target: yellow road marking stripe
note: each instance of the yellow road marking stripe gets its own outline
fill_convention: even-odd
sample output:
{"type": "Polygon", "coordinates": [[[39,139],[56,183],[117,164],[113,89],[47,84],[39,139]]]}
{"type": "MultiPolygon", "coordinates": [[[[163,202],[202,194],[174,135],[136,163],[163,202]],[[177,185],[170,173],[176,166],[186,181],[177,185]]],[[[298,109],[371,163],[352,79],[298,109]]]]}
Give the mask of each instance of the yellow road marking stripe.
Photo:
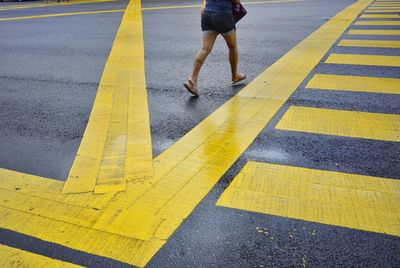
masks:
{"type": "Polygon", "coordinates": [[[29,252],[3,245],[0,244],[0,267],[47,267],[62,268],[66,268],[70,267],[73,268],[82,267],[71,263],[67,263],[62,261],[39,255],[29,252]]]}
{"type": "Polygon", "coordinates": [[[353,35],[400,35],[400,30],[349,30],[348,34],[353,35]]]}
{"type": "Polygon", "coordinates": [[[276,126],[277,129],[328,135],[332,135],[359,138],[370,139],[400,142],[400,115],[392,114],[384,114],[364,112],[358,112],[342,110],[325,109],[306,107],[291,106],[276,126]]]}
{"type": "Polygon", "coordinates": [[[400,8],[398,7],[370,7],[366,10],[378,10],[382,9],[389,10],[396,10],[400,8]]]}
{"type": "MultiPolygon", "coordinates": [[[[198,8],[202,6],[200,5],[180,5],[178,6],[159,6],[144,8],[142,8],[142,11],[157,10],[179,9],[194,8],[198,8]]],[[[283,3],[298,2],[302,2],[306,0],[274,0],[272,1],[263,1],[247,2],[243,2],[242,1],[243,5],[262,4],[266,4],[283,3]]]]}
{"type": "Polygon", "coordinates": [[[362,21],[357,21],[353,24],[358,26],[363,25],[368,25],[385,26],[400,26],[400,21],[395,20],[377,21],[370,21],[360,20],[362,21]]]}
{"type": "MultiPolygon", "coordinates": [[[[15,17],[5,18],[0,18],[0,21],[11,21],[31,19],[37,19],[57,17],[84,15],[98,14],[107,13],[116,13],[126,11],[123,9],[116,9],[114,10],[108,10],[90,11],[78,12],[60,13],[48,14],[28,16],[15,17]]],[[[174,9],[191,8],[197,8],[202,6],[200,5],[185,5],[183,6],[165,6],[145,8],[142,8],[143,11],[158,10],[174,9]]],[[[278,0],[274,1],[266,1],[252,2],[248,2],[245,4],[265,4],[276,3],[297,2],[301,2],[306,0],[278,0]]],[[[102,2],[104,1],[96,0],[102,2]]]]}
{"type": "Polygon", "coordinates": [[[392,94],[400,94],[400,79],[359,76],[332,75],[329,74],[315,74],[309,82],[306,87],[307,88],[321,89],[334,90],[353,91],[362,92],[381,93],[392,94]]]}
{"type": "Polygon", "coordinates": [[[224,192],[218,201],[216,205],[232,208],[291,218],[385,234],[400,236],[400,210],[398,204],[400,200],[400,181],[390,179],[303,168],[254,162],[248,162],[224,192]]]}
{"type": "Polygon", "coordinates": [[[369,47],[388,48],[400,48],[400,41],[390,40],[358,40],[344,39],[339,42],[338,46],[342,46],[359,47],[369,47]]]}
{"type": "MultiPolygon", "coordinates": [[[[102,215],[93,227],[98,229],[89,228],[0,206],[1,227],[37,237],[44,240],[140,266],[144,266],[162,246],[169,237],[173,233],[230,166],[251,143],[285,102],[291,94],[295,90],[362,10],[370,4],[371,0],[361,0],[339,13],[275,63],[239,93],[172,146],[154,160],[155,176],[147,180],[128,182],[126,192],[106,194],[104,198],[115,197],[109,202],[105,200],[107,206],[100,211],[102,215]],[[112,209],[117,209],[121,212],[116,214],[112,209]],[[135,235],[144,239],[134,239],[135,235]]],[[[62,200],[58,183],[52,188],[46,185],[41,186],[43,179],[35,177],[28,189],[24,189],[24,193],[36,193],[36,189],[48,190],[47,197],[62,200]]],[[[90,203],[103,205],[103,199],[89,194],[73,194],[69,200],[70,203],[76,196],[84,206],[86,197],[90,203]]],[[[108,105],[112,100],[104,99],[105,116],[109,116],[108,105]]],[[[138,1],[131,1],[129,5],[133,5],[138,1]]]]}
{"type": "Polygon", "coordinates": [[[361,18],[374,18],[391,19],[400,19],[400,15],[398,14],[389,15],[387,14],[364,14],[359,17],[361,18]]]}
{"type": "Polygon", "coordinates": [[[324,63],[333,64],[339,64],[360,65],[379,66],[396,67],[400,67],[400,56],[392,56],[372,55],[368,55],[346,54],[336,54],[332,53],[327,59],[324,63]]]}
{"type": "Polygon", "coordinates": [[[101,79],[94,106],[77,155],[63,189],[63,193],[75,193],[86,192],[95,190],[95,193],[101,193],[125,190],[126,179],[132,180],[138,178],[153,176],[151,139],[149,117],[147,103],[147,95],[144,71],[144,52],[142,22],[142,18],[138,1],[132,1],[126,10],[123,17],[101,79]]]}
{"type": "Polygon", "coordinates": [[[372,9],[372,10],[370,9],[365,11],[365,13],[398,13],[400,12],[400,8],[396,9],[374,9],[376,10],[372,9]]]}
{"type": "Polygon", "coordinates": [[[3,7],[0,7],[0,11],[7,10],[25,9],[32,8],[52,7],[55,6],[73,5],[80,4],[89,4],[103,2],[114,2],[117,0],[92,0],[90,1],[77,1],[71,2],[73,1],[67,2],[56,3],[54,2],[50,2],[46,4],[35,4],[15,5],[3,7]]]}
{"type": "Polygon", "coordinates": [[[92,11],[78,12],[64,13],[46,14],[42,15],[26,16],[18,17],[4,18],[0,18],[0,21],[12,21],[30,19],[50,18],[55,17],[71,16],[80,15],[87,15],[94,14],[111,13],[122,12],[125,10],[121,9],[116,9],[118,10],[108,10],[92,11]]]}

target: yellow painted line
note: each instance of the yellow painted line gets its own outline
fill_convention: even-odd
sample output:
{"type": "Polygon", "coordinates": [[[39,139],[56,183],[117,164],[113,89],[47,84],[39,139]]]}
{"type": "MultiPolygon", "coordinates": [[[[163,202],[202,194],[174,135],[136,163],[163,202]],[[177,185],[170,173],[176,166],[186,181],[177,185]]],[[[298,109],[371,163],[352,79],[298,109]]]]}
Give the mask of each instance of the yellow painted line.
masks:
{"type": "Polygon", "coordinates": [[[324,63],[333,64],[341,64],[360,65],[379,66],[396,67],[400,67],[400,56],[392,56],[372,55],[368,55],[346,54],[336,54],[332,53],[327,59],[324,63]]]}
{"type": "Polygon", "coordinates": [[[400,201],[400,181],[391,179],[334,172],[287,166],[253,162],[248,162],[224,192],[218,201],[216,205],[232,208],[302,220],[391,235],[400,236],[400,210],[398,205],[400,201]]]}
{"type": "Polygon", "coordinates": [[[62,13],[48,14],[40,15],[28,16],[16,17],[4,18],[0,18],[0,21],[12,21],[30,19],[39,19],[43,18],[62,17],[66,16],[85,15],[95,14],[110,13],[122,12],[125,10],[121,9],[116,9],[118,10],[108,10],[92,11],[80,12],[62,13]]]}
{"type": "Polygon", "coordinates": [[[400,8],[398,7],[370,7],[366,10],[378,10],[382,9],[389,10],[397,10],[400,8]]]}
{"type": "Polygon", "coordinates": [[[276,126],[277,129],[284,130],[330,135],[379,140],[400,142],[400,115],[392,114],[385,114],[339,110],[315,108],[307,107],[291,106],[276,126]]]}
{"type": "Polygon", "coordinates": [[[359,76],[332,75],[329,74],[315,74],[309,82],[306,87],[307,88],[319,89],[334,90],[352,91],[361,92],[380,93],[391,94],[400,94],[400,79],[359,76]]]}
{"type": "MultiPolygon", "coordinates": [[[[82,15],[99,14],[106,13],[115,13],[124,12],[124,9],[117,9],[113,10],[104,10],[94,11],[78,12],[60,13],[48,14],[29,16],[14,17],[6,18],[0,18],[0,21],[11,21],[31,19],[39,19],[57,17],[71,16],[82,15]]],[[[200,5],[186,5],[184,6],[166,6],[146,8],[142,8],[143,11],[156,10],[174,9],[189,8],[197,8],[202,6],[200,5]]],[[[269,1],[249,2],[245,4],[265,4],[276,3],[297,2],[301,2],[306,0],[278,0],[274,1],[269,1]]]]}
{"type": "Polygon", "coordinates": [[[391,15],[385,14],[364,14],[359,17],[361,18],[374,18],[391,19],[400,19],[400,14],[395,14],[391,15]]]}
{"type": "Polygon", "coordinates": [[[354,25],[359,25],[357,26],[364,25],[382,26],[400,26],[400,21],[394,20],[388,20],[372,21],[360,20],[355,22],[354,25]]]}
{"type": "MultiPolygon", "coordinates": [[[[81,206],[87,207],[84,200],[88,200],[88,207],[98,205],[101,215],[92,227],[71,223],[69,219],[54,215],[50,218],[41,214],[8,207],[10,202],[3,202],[0,198],[0,227],[33,236],[43,240],[143,267],[157,252],[226,171],[247,148],[281,107],[358,15],[363,10],[370,4],[372,0],[360,0],[339,13],[275,63],[235,96],[154,160],[154,176],[143,180],[127,181],[127,191],[97,196],[90,193],[67,195],[60,194],[60,183],[50,184],[41,178],[33,177],[28,181],[32,183],[25,188],[22,178],[18,178],[22,185],[20,190],[14,189],[11,177],[7,182],[7,189],[17,191],[36,196],[42,194],[52,200],[63,200],[64,196],[68,196],[68,202],[74,203],[74,198],[78,199],[81,206]]],[[[81,165],[76,168],[76,175],[85,179],[85,173],[91,176],[91,169],[87,167],[93,165],[93,161],[101,162],[102,150],[97,151],[98,143],[105,146],[108,127],[103,125],[111,118],[113,93],[101,89],[96,97],[94,110],[102,111],[94,116],[103,123],[93,124],[99,128],[87,133],[95,141],[87,149],[96,150],[85,159],[85,154],[79,154],[81,165]]],[[[140,10],[140,0],[130,1],[128,10],[140,10]]],[[[129,130],[130,123],[135,126],[135,120],[128,118],[128,134],[137,132],[129,130]]],[[[129,52],[138,53],[129,46],[129,52]]],[[[95,216],[89,216],[88,223],[95,216]]],[[[132,31],[142,36],[142,32],[132,31]]],[[[145,96],[142,90],[137,91],[145,96]]],[[[1,188],[4,181],[0,180],[1,188]]]]}
{"type": "Polygon", "coordinates": [[[142,22],[142,17],[138,1],[131,1],[124,14],[100,82],[96,98],[86,130],[68,178],[63,189],[63,193],[78,193],[92,191],[96,193],[103,193],[113,191],[121,191],[126,189],[126,180],[131,180],[153,176],[151,135],[147,102],[147,95],[144,68],[144,52],[142,22]]]}
{"type": "Polygon", "coordinates": [[[89,4],[103,2],[115,2],[115,0],[92,0],[90,1],[74,1],[57,3],[55,2],[50,2],[46,4],[32,4],[18,5],[14,5],[2,7],[0,7],[0,11],[7,10],[25,9],[32,8],[52,7],[55,6],[73,5],[80,4],[89,4]]]}
{"type": "Polygon", "coordinates": [[[353,35],[400,35],[400,30],[349,30],[348,34],[353,35]]]}
{"type": "MultiPolygon", "coordinates": [[[[178,9],[194,8],[198,8],[202,6],[200,5],[179,5],[177,6],[159,6],[144,8],[142,8],[142,11],[159,10],[178,9]]],[[[243,5],[262,4],[267,4],[282,3],[301,2],[306,1],[304,0],[275,0],[273,1],[264,1],[246,2],[242,2],[243,5]]]]}
{"type": "Polygon", "coordinates": [[[358,40],[344,39],[339,42],[338,46],[360,47],[368,47],[387,48],[400,48],[400,41],[390,40],[358,40]]]}
{"type": "Polygon", "coordinates": [[[29,252],[14,248],[3,245],[0,244],[0,267],[44,267],[65,268],[69,267],[73,268],[82,267],[77,265],[69,263],[43,256],[39,255],[29,252]]]}
{"type": "Polygon", "coordinates": [[[396,9],[370,9],[365,11],[365,13],[400,13],[400,8],[396,9]]]}

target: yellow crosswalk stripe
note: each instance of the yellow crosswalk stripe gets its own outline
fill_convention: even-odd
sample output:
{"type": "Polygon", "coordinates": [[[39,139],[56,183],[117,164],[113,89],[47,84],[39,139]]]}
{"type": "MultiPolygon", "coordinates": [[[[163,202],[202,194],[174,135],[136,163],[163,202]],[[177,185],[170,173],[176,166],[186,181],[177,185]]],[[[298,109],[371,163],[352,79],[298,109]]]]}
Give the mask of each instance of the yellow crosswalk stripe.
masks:
{"type": "Polygon", "coordinates": [[[370,7],[366,10],[378,10],[382,9],[389,10],[396,10],[400,9],[399,7],[370,7]]]}
{"type": "Polygon", "coordinates": [[[295,106],[291,106],[276,126],[277,129],[310,133],[368,139],[391,141],[400,142],[400,115],[392,114],[385,114],[328,109],[295,106]]]}
{"type": "Polygon", "coordinates": [[[348,34],[351,35],[388,35],[390,36],[395,35],[400,35],[400,30],[349,30],[348,34]]]}
{"type": "Polygon", "coordinates": [[[400,26],[400,21],[394,20],[376,21],[368,21],[360,20],[362,21],[357,21],[353,24],[359,26],[363,25],[367,25],[384,26],[400,26]]]}
{"type": "Polygon", "coordinates": [[[385,19],[400,19],[400,15],[398,14],[394,14],[390,15],[386,14],[364,14],[359,17],[361,18],[365,18],[365,19],[369,18],[373,18],[380,19],[378,18],[385,19]]]}
{"type": "Polygon", "coordinates": [[[365,11],[365,13],[400,13],[400,8],[396,9],[370,9],[365,11]]]}
{"type": "Polygon", "coordinates": [[[400,181],[391,179],[303,168],[254,162],[248,162],[224,192],[218,201],[216,205],[232,208],[320,223],[391,235],[400,236],[400,210],[398,204],[400,200],[400,181]]]}
{"type": "Polygon", "coordinates": [[[400,67],[400,56],[392,56],[372,55],[368,55],[346,54],[336,54],[332,53],[326,60],[325,63],[332,64],[336,64],[359,65],[380,66],[395,67],[400,67]]]}
{"type": "MultiPolygon", "coordinates": [[[[126,189],[126,180],[149,177],[153,176],[152,157],[152,151],[144,69],[144,54],[142,30],[142,20],[141,13],[135,10],[133,4],[128,6],[125,12],[102,76],[96,98],[86,130],[68,178],[63,189],[63,193],[78,193],[92,191],[96,193],[103,193],[113,191],[121,191],[126,189]]],[[[136,8],[141,8],[138,3],[136,8]]]]}
{"type": "Polygon", "coordinates": [[[368,47],[387,48],[400,48],[400,41],[392,40],[362,40],[342,39],[338,44],[338,46],[360,47],[368,47]]]}
{"type": "Polygon", "coordinates": [[[309,82],[306,87],[307,88],[317,89],[336,90],[350,91],[363,92],[378,93],[393,94],[400,94],[400,79],[390,78],[369,77],[365,76],[347,76],[343,75],[321,74],[315,74],[309,82]]]}
{"type": "Polygon", "coordinates": [[[71,268],[75,268],[82,267],[77,265],[46,257],[22,250],[3,245],[0,244],[0,267],[38,267],[71,268]]]}

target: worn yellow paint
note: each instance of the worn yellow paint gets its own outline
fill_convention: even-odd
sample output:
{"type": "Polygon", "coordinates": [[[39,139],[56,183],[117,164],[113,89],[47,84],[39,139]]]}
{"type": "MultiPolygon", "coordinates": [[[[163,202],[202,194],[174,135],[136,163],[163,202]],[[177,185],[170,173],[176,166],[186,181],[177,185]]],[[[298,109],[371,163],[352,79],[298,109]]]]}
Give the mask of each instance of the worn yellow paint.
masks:
{"type": "Polygon", "coordinates": [[[400,15],[398,14],[390,14],[392,15],[386,14],[364,14],[359,17],[365,19],[371,18],[384,19],[400,19],[400,15]]]}
{"type": "Polygon", "coordinates": [[[400,26],[400,21],[394,20],[386,20],[372,21],[360,20],[362,21],[357,21],[353,24],[358,26],[365,25],[382,26],[400,26]]]}
{"type": "Polygon", "coordinates": [[[385,114],[342,110],[326,109],[307,107],[291,106],[276,126],[277,129],[284,130],[330,135],[379,140],[400,142],[400,115],[394,114],[385,114]]]}
{"type": "Polygon", "coordinates": [[[400,181],[391,179],[303,168],[254,162],[248,162],[224,192],[218,201],[216,205],[232,208],[320,223],[391,235],[400,236],[400,209],[398,205],[400,201],[400,181]]]}
{"type": "Polygon", "coordinates": [[[400,8],[396,9],[370,9],[365,11],[365,13],[398,13],[400,12],[400,8]]]}
{"type": "Polygon", "coordinates": [[[103,73],[94,105],[86,130],[68,178],[63,189],[63,193],[76,193],[93,191],[97,194],[114,191],[122,191],[126,189],[126,180],[148,177],[153,175],[152,158],[152,152],[146,86],[144,70],[144,55],[142,21],[139,1],[132,1],[126,10],[117,34],[103,73]]]}
{"type": "Polygon", "coordinates": [[[396,67],[400,67],[400,56],[391,56],[375,55],[341,54],[336,54],[332,53],[327,59],[324,63],[337,64],[341,64],[362,65],[379,66],[396,67]]]}
{"type": "Polygon", "coordinates": [[[388,36],[395,35],[400,35],[400,30],[349,30],[348,34],[353,35],[390,35],[388,36]]]}
{"type": "Polygon", "coordinates": [[[46,4],[31,4],[17,5],[13,5],[2,7],[0,7],[0,11],[7,10],[25,9],[32,8],[52,7],[55,6],[71,5],[82,4],[90,4],[104,2],[114,2],[117,0],[91,0],[89,1],[74,1],[55,3],[57,2],[50,2],[46,4]]]}
{"type": "MultiPolygon", "coordinates": [[[[44,178],[30,177],[26,186],[21,174],[18,180],[21,184],[19,191],[13,188],[12,173],[7,173],[10,177],[4,190],[18,191],[30,197],[22,201],[23,210],[9,204],[19,199],[19,195],[10,195],[11,202],[0,199],[0,227],[12,230],[93,254],[107,257],[142,267],[148,262],[227,170],[246,149],[285,102],[362,10],[370,4],[372,0],[361,0],[339,13],[275,63],[236,95],[154,160],[154,176],[130,180],[125,169],[126,191],[101,195],[86,193],[64,195],[60,193],[62,186],[59,182],[44,182],[44,178]],[[63,201],[67,204],[63,213],[76,215],[59,215],[63,201]],[[36,200],[42,195],[48,201],[44,202],[36,200]],[[28,204],[34,204],[33,211],[28,204]],[[47,212],[44,207],[50,207],[47,212]]],[[[104,86],[99,89],[89,123],[84,139],[79,150],[77,158],[71,171],[73,184],[70,189],[93,189],[103,157],[103,148],[114,145],[106,140],[112,120],[118,117],[118,111],[113,115],[113,103],[116,97],[116,88],[105,90],[119,78],[105,69],[102,79],[104,86]]],[[[131,133],[138,133],[142,128],[131,130],[137,123],[134,117],[128,116],[128,120],[118,127],[123,130],[127,125],[127,160],[131,133]]],[[[130,1],[128,9],[134,14],[140,13],[140,0],[130,1]]],[[[125,48],[135,55],[143,55],[143,47],[132,49],[132,44],[125,48]]],[[[132,92],[145,96],[142,87],[130,87],[130,97],[132,92]]],[[[139,106],[130,102],[141,98],[129,98],[128,114],[139,106]]],[[[135,30],[133,34],[139,34],[141,39],[142,32],[135,30]]],[[[141,21],[135,20],[136,26],[141,26],[141,21]]],[[[145,83],[144,75],[138,81],[145,83]]],[[[118,44],[128,44],[127,40],[118,44]]],[[[132,153],[133,160],[136,155],[132,153]]]]}
{"type": "Polygon", "coordinates": [[[381,93],[392,94],[400,94],[400,79],[360,76],[331,75],[329,74],[315,74],[309,82],[306,87],[307,88],[323,89],[332,90],[354,91],[359,92],[381,93]]]}
{"type": "Polygon", "coordinates": [[[342,46],[359,47],[368,47],[387,48],[400,48],[400,41],[392,40],[358,40],[344,39],[339,42],[338,46],[342,46]]]}
{"type": "MultiPolygon", "coordinates": [[[[179,5],[175,6],[158,6],[152,7],[142,8],[143,11],[156,10],[160,10],[177,9],[196,8],[198,8],[202,6],[200,5],[179,5]]],[[[306,0],[270,0],[268,1],[257,1],[243,2],[244,5],[261,4],[267,4],[282,3],[301,2],[306,0]]]]}
{"type": "Polygon", "coordinates": [[[81,15],[101,14],[104,13],[117,13],[125,11],[122,9],[118,9],[116,10],[106,10],[94,11],[76,12],[64,13],[46,14],[42,15],[26,16],[16,17],[4,18],[0,18],[0,21],[14,21],[18,20],[35,19],[51,18],[56,17],[72,16],[81,15]]]}
{"type": "Polygon", "coordinates": [[[64,262],[43,256],[39,255],[29,252],[14,248],[3,245],[0,244],[0,267],[34,267],[69,268],[69,267],[73,268],[82,267],[77,265],[69,263],[64,262]]]}

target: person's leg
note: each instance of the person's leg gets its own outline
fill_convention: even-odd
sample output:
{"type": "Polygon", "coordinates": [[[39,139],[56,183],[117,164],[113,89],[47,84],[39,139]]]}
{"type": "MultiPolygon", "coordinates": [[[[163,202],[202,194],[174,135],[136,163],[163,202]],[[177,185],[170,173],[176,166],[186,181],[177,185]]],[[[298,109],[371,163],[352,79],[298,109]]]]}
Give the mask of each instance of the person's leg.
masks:
{"type": "Polygon", "coordinates": [[[222,34],[225,40],[229,50],[229,60],[231,68],[232,80],[232,82],[237,82],[242,80],[246,78],[245,74],[238,73],[237,69],[238,63],[238,54],[236,36],[236,31],[232,31],[226,34],[222,34]]]}
{"type": "Polygon", "coordinates": [[[206,33],[203,33],[203,44],[202,48],[198,53],[194,60],[193,68],[191,78],[195,85],[196,88],[197,86],[197,79],[202,65],[207,57],[210,53],[212,49],[218,34],[217,32],[210,32],[206,33]]]}

